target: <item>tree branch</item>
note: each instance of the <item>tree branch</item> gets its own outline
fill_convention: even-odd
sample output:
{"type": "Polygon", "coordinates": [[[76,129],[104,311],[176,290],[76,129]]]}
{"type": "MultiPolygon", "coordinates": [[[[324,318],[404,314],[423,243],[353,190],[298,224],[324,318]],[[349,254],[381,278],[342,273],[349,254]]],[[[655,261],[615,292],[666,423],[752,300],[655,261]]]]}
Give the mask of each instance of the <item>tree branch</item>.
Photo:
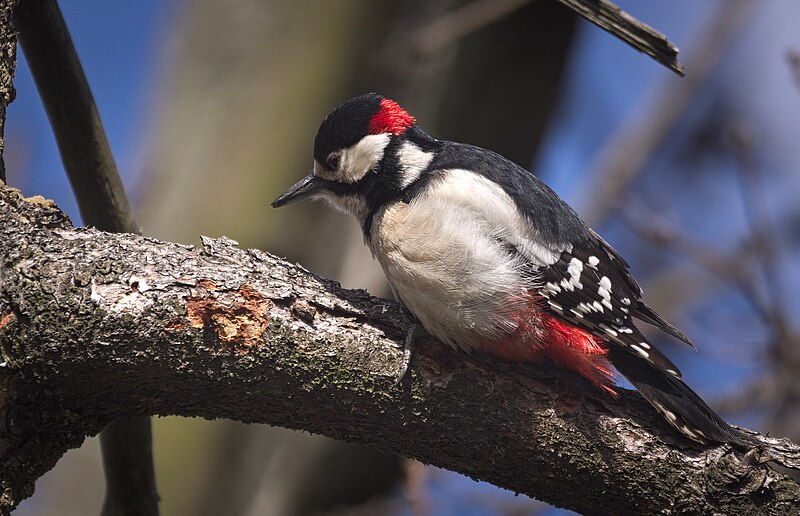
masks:
{"type": "Polygon", "coordinates": [[[55,0],[23,0],[15,9],[13,21],[56,139],[61,157],[78,202],[81,216],[87,224],[97,225],[103,223],[106,231],[133,232],[136,228],[116,165],[91,91],[65,22],[55,0]]]}
{"type": "Polygon", "coordinates": [[[788,64],[796,85],[800,88],[800,51],[791,47],[786,54],[788,64]]]}
{"type": "MultiPolygon", "coordinates": [[[[402,361],[399,306],[361,291],[351,291],[260,251],[239,249],[230,239],[205,239],[202,249],[125,234],[109,234],[90,229],[72,229],[63,214],[47,200],[24,200],[14,189],[0,188],[0,418],[0,469],[1,507],[7,511],[32,492],[34,480],[52,467],[61,454],[118,417],[171,414],[264,423],[301,429],[415,458],[562,506],[595,514],[638,514],[645,512],[787,513],[800,502],[800,485],[763,464],[758,452],[741,457],[726,446],[703,448],[678,436],[637,394],[625,391],[617,400],[598,392],[575,374],[550,366],[521,366],[462,354],[434,342],[424,343],[416,357],[410,380],[391,388],[402,361]]],[[[788,466],[800,467],[800,447],[762,436],[772,455],[788,466]]]]}
{"type": "MultiPolygon", "coordinates": [[[[678,61],[678,49],[667,37],[630,15],[608,0],[558,0],[577,14],[615,36],[639,51],[648,55],[681,76],[684,76],[684,67],[678,61]]],[[[428,56],[474,32],[501,19],[529,2],[531,0],[472,0],[472,1],[439,18],[412,34],[409,42],[420,56],[428,56]]]]}
{"type": "Polygon", "coordinates": [[[633,17],[608,0],[558,0],[562,3],[589,21],[617,37],[639,51],[643,52],[680,75],[684,76],[684,68],[678,61],[678,49],[667,37],[633,17]]]}
{"type": "Polygon", "coordinates": [[[5,124],[7,107],[13,100],[15,96],[15,90],[13,84],[13,80],[16,64],[16,35],[13,30],[8,30],[16,0],[0,0],[0,181],[6,182],[6,170],[4,161],[5,139],[5,124]]]}

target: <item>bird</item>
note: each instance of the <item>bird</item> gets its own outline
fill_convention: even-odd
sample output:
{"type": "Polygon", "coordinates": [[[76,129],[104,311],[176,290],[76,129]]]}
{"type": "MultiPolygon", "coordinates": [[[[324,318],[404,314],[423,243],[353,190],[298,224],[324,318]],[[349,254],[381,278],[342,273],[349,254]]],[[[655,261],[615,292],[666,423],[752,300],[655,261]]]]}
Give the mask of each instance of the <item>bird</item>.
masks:
{"type": "MultiPolygon", "coordinates": [[[[577,372],[601,390],[616,396],[615,370],[625,377],[667,422],[687,438],[702,444],[728,443],[737,448],[753,447],[752,437],[725,422],[683,380],[680,370],[641,333],[633,319],[649,324],[694,348],[690,338],[644,303],[642,291],[621,254],[584,223],[577,213],[533,173],[490,149],[434,138],[420,128],[415,118],[396,102],[377,93],[366,93],[339,104],[320,124],[313,145],[313,171],[272,202],[275,208],[305,199],[320,200],[355,218],[362,230],[365,243],[384,271],[394,295],[426,332],[446,344],[471,354],[477,352],[516,362],[549,361],[577,372]]],[[[406,338],[408,354],[414,338],[406,338]]]]}

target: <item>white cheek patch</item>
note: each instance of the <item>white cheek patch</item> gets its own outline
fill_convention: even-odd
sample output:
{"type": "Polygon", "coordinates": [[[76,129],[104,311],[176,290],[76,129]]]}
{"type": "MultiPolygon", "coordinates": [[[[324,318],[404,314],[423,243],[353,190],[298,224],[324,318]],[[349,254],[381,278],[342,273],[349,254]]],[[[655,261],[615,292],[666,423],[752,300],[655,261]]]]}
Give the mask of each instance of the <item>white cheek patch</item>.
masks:
{"type": "Polygon", "coordinates": [[[340,164],[336,180],[347,183],[354,183],[360,180],[369,172],[374,170],[384,155],[384,151],[390,140],[391,135],[387,133],[367,135],[358,142],[350,147],[343,150],[340,157],[340,164]]]}

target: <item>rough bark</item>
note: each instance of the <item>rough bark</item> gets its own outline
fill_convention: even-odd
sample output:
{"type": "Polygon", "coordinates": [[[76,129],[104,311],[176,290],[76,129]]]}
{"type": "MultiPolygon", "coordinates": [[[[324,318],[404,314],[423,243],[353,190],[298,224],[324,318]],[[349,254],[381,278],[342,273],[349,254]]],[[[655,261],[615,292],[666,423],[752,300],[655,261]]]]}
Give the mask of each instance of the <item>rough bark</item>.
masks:
{"type": "MultiPolygon", "coordinates": [[[[360,291],[349,291],[262,251],[240,249],[231,239],[205,239],[202,249],[131,235],[75,228],[55,206],[41,199],[24,200],[13,188],[0,188],[0,413],[3,423],[0,433],[0,508],[7,512],[32,492],[33,484],[64,453],[117,417],[172,414],[265,423],[310,431],[400,454],[466,474],[580,512],[598,514],[686,513],[791,514],[800,506],[800,485],[748,455],[743,457],[726,446],[704,448],[681,439],[636,393],[624,392],[617,400],[597,391],[574,374],[549,366],[520,366],[457,353],[431,340],[420,347],[410,377],[397,388],[391,387],[402,358],[398,305],[360,291]]],[[[790,443],[763,438],[786,453],[783,463],[798,465],[798,448],[790,443]]]]}
{"type": "Polygon", "coordinates": [[[3,156],[5,145],[4,133],[7,107],[13,100],[15,96],[15,90],[13,84],[13,80],[16,64],[16,33],[9,29],[11,16],[16,5],[16,0],[0,0],[0,181],[6,182],[6,171],[3,156]]]}

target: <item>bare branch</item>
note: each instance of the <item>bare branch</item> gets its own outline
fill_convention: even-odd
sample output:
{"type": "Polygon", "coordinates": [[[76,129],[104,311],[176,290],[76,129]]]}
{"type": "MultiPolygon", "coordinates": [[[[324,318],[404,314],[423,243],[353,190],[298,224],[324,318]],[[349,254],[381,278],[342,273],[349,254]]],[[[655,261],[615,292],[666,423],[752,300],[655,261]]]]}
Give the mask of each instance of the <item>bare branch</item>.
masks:
{"type": "Polygon", "coordinates": [[[753,258],[752,246],[747,241],[740,244],[735,251],[727,253],[714,248],[694,237],[688,229],[679,227],[670,220],[649,208],[645,203],[637,200],[635,196],[629,195],[624,202],[625,207],[622,214],[627,225],[643,238],[665,248],[672,250],[711,273],[736,284],[757,314],[768,324],[771,320],[770,304],[760,287],[760,280],[749,265],[749,259],[753,258]]]}
{"type": "Polygon", "coordinates": [[[81,216],[87,224],[103,223],[107,231],[132,232],[137,231],[95,102],[62,15],[55,0],[24,0],[15,9],[13,21],[58,144],[60,154],[79,204],[81,216]]]}
{"type": "Polygon", "coordinates": [[[17,58],[17,36],[14,31],[10,29],[10,21],[17,0],[3,0],[0,4],[0,128],[0,181],[6,182],[6,169],[3,157],[5,149],[5,131],[6,111],[8,106],[13,100],[15,96],[13,81],[17,58]]]}
{"type": "Polygon", "coordinates": [[[741,256],[723,252],[709,245],[692,235],[690,231],[685,228],[679,227],[671,220],[652,209],[646,204],[633,195],[629,195],[619,204],[625,206],[621,213],[626,224],[640,236],[651,242],[674,251],[710,272],[726,280],[738,280],[743,273],[741,266],[741,256]]]}
{"type": "MultiPolygon", "coordinates": [[[[584,18],[605,30],[679,74],[684,76],[684,68],[678,61],[678,49],[667,37],[633,17],[608,0],[558,0],[584,18]]],[[[411,35],[410,40],[418,55],[425,57],[435,53],[474,32],[494,23],[507,16],[532,0],[474,0],[459,8],[440,17],[411,35]]]]}
{"type": "Polygon", "coordinates": [[[206,239],[202,249],[139,237],[70,228],[61,212],[45,201],[26,202],[13,190],[0,188],[0,367],[2,431],[0,435],[0,502],[7,511],[31,492],[34,479],[50,468],[60,455],[116,417],[173,414],[259,422],[316,432],[438,465],[574,510],[606,515],[671,511],[677,505],[693,513],[782,512],[800,501],[800,484],[758,462],[773,455],[786,465],[800,466],[800,447],[762,436],[769,453],[740,456],[727,446],[703,448],[678,436],[636,393],[624,392],[617,400],[595,390],[575,374],[547,365],[525,367],[462,354],[432,341],[420,347],[409,382],[391,388],[402,361],[398,306],[360,291],[349,291],[263,252],[239,249],[232,241],[206,239]]]}
{"type": "MultiPolygon", "coordinates": [[[[800,336],[793,326],[777,285],[778,279],[772,276],[774,270],[781,270],[782,265],[774,263],[779,255],[779,244],[775,238],[777,226],[770,215],[762,187],[756,177],[745,177],[746,185],[743,192],[752,229],[749,238],[733,252],[724,253],[704,244],[691,236],[691,232],[674,224],[630,197],[623,212],[627,224],[645,239],[679,253],[708,271],[734,283],[740,290],[755,312],[772,331],[771,345],[774,358],[774,368],[765,379],[756,380],[737,394],[722,400],[724,411],[731,412],[735,407],[757,406],[761,408],[775,407],[769,428],[785,428],[792,432],[797,426],[787,422],[797,411],[796,372],[800,366],[800,336]],[[765,290],[761,270],[772,286],[765,290]]],[[[748,156],[743,135],[732,137],[732,145],[741,146],[736,152],[745,153],[738,157],[749,170],[741,172],[746,176],[756,175],[757,171],[752,156],[748,156]]]]}
{"type": "Polygon", "coordinates": [[[781,398],[778,387],[774,379],[767,374],[739,388],[738,392],[735,392],[717,399],[714,404],[715,409],[721,414],[733,414],[752,409],[777,405],[781,398]]]}
{"type": "Polygon", "coordinates": [[[678,48],[662,34],[631,16],[614,4],[606,0],[558,0],[563,4],[567,6],[589,21],[619,38],[641,52],[643,52],[680,75],[684,76],[684,68],[678,61],[678,48]]]}
{"type": "MultiPolygon", "coordinates": [[[[789,421],[800,405],[800,396],[795,387],[797,370],[800,366],[800,335],[793,326],[784,287],[784,276],[778,272],[790,268],[783,255],[777,224],[771,211],[762,173],[754,154],[752,136],[741,127],[734,127],[729,131],[727,140],[739,164],[740,190],[751,235],[754,251],[763,278],[760,282],[757,273],[752,274],[754,286],[766,287],[763,316],[773,332],[772,349],[775,360],[774,382],[779,386],[771,427],[779,426],[782,421],[789,421]]],[[[797,427],[793,422],[789,422],[788,429],[797,427]]]]}
{"type": "Polygon", "coordinates": [[[785,310],[786,304],[782,280],[776,272],[786,266],[780,259],[781,253],[780,244],[777,237],[779,233],[770,210],[762,175],[756,162],[751,135],[740,127],[734,127],[727,131],[726,139],[739,165],[739,186],[747,221],[750,227],[751,241],[760,266],[768,293],[766,318],[781,336],[788,335],[790,318],[785,310]]]}

